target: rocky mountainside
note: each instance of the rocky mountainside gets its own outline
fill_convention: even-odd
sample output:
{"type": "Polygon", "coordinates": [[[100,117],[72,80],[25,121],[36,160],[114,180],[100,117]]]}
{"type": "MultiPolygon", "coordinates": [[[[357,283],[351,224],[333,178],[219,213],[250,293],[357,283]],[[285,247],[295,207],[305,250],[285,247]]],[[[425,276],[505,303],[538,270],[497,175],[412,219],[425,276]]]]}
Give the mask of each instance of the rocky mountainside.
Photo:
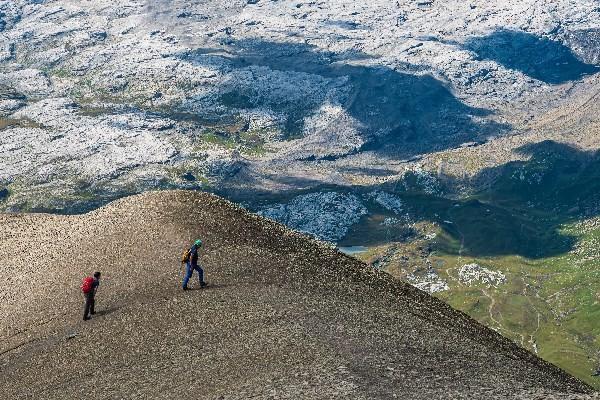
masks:
{"type": "Polygon", "coordinates": [[[300,231],[350,249],[367,262],[437,296],[599,389],[600,380],[589,375],[600,367],[600,348],[598,250],[600,205],[600,122],[598,108],[600,88],[600,8],[597,0],[566,1],[506,0],[500,2],[445,0],[307,1],[234,0],[120,0],[0,0],[0,210],[84,213],[117,198],[154,189],[199,189],[214,192],[300,231]]]}
{"type": "Polygon", "coordinates": [[[475,175],[482,169],[524,157],[511,150],[542,137],[595,148],[598,144],[583,133],[541,132],[534,122],[578,102],[592,101],[590,96],[598,92],[599,26],[600,10],[596,1],[506,1],[499,3],[476,1],[372,1],[365,4],[345,1],[143,1],[10,1],[0,1],[0,176],[4,208],[81,211],[126,194],[163,187],[208,188],[242,199],[247,192],[318,188],[322,185],[375,185],[383,181],[397,181],[415,171],[437,178],[438,173],[456,178],[475,175]]]}
{"type": "Polygon", "coordinates": [[[333,398],[379,399],[397,398],[516,398],[575,399],[594,398],[588,386],[429,295],[340,253],[333,248],[293,232],[276,223],[257,216],[212,195],[175,191],[151,193],[124,199],[93,212],[76,216],[29,214],[1,215],[0,248],[0,312],[4,316],[0,321],[0,397],[9,399],[130,398],[333,398]],[[206,289],[183,292],[180,287],[179,252],[198,235],[205,241],[201,258],[211,285],[206,289]],[[103,278],[97,296],[97,315],[89,322],[81,321],[80,277],[94,270],[102,270],[103,278]]]}

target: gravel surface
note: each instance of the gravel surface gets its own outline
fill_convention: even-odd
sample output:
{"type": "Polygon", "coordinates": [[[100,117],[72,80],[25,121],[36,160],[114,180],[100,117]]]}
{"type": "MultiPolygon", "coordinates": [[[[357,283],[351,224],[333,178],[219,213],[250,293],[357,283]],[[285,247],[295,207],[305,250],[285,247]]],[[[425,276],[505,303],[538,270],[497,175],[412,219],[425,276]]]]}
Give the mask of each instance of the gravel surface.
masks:
{"type": "Polygon", "coordinates": [[[595,398],[589,387],[438,300],[342,254],[324,244],[292,232],[281,225],[249,213],[213,195],[181,191],[148,193],[120,200],[86,215],[70,216],[6,214],[0,217],[0,399],[107,399],[200,398],[221,399],[408,398],[412,399],[451,398],[595,398]],[[197,236],[205,241],[200,258],[211,286],[200,291],[194,276],[190,292],[181,291],[180,252],[197,236]],[[81,321],[83,300],[78,287],[83,276],[100,269],[104,276],[97,295],[97,315],[89,322],[81,321]]]}

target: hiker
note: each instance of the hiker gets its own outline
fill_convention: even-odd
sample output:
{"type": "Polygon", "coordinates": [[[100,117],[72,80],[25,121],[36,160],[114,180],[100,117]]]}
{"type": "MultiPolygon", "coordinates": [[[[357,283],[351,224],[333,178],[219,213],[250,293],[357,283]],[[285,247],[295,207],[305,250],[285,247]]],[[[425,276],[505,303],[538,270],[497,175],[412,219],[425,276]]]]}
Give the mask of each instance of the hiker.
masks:
{"type": "Polygon", "coordinates": [[[85,305],[83,319],[85,321],[90,319],[91,315],[95,314],[95,294],[100,283],[100,279],[101,273],[97,271],[93,275],[93,277],[89,276],[84,279],[81,288],[85,298],[85,305]]]}
{"type": "Polygon", "coordinates": [[[182,260],[186,265],[186,274],[183,283],[183,290],[187,290],[189,288],[187,286],[190,278],[192,277],[194,270],[198,271],[200,287],[203,287],[207,285],[204,279],[204,272],[202,268],[198,265],[198,248],[202,245],[202,241],[199,239],[194,242],[191,248],[184,253],[182,260]]]}

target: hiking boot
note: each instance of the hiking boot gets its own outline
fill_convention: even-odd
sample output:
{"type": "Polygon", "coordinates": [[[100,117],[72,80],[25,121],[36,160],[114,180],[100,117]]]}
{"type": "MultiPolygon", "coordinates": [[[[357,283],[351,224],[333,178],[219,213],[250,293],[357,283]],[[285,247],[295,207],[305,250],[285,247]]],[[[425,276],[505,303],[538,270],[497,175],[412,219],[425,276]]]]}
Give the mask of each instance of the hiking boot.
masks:
{"type": "Polygon", "coordinates": [[[185,291],[188,290],[188,287],[183,287],[184,292],[185,291]]]}
{"type": "Polygon", "coordinates": [[[83,319],[85,321],[89,320],[92,318],[89,316],[84,316],[83,319]]]}
{"type": "Polygon", "coordinates": [[[206,282],[201,282],[200,285],[200,287],[204,287],[208,285],[207,284],[206,282]]]}

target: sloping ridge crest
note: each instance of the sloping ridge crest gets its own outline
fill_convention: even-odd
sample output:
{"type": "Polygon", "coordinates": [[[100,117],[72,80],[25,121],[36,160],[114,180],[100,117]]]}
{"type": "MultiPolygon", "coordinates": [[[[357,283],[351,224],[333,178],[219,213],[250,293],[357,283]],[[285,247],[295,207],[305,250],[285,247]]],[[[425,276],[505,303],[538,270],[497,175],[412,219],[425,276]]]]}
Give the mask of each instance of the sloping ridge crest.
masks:
{"type": "MultiPolygon", "coordinates": [[[[211,194],[187,191],[160,191],[124,198],[84,215],[0,214],[0,315],[7,316],[0,321],[0,398],[179,398],[191,396],[198,398],[499,398],[597,398],[588,386],[430,295],[338,252],[334,247],[292,231],[278,223],[250,213],[236,205],[211,194]],[[197,237],[205,241],[200,257],[210,283],[208,289],[181,291],[180,253],[197,237]],[[82,299],[78,288],[81,278],[95,270],[103,271],[103,280],[97,295],[98,313],[90,322],[80,321],[82,299]]],[[[192,278],[192,289],[197,289],[196,276],[192,278]]]]}

